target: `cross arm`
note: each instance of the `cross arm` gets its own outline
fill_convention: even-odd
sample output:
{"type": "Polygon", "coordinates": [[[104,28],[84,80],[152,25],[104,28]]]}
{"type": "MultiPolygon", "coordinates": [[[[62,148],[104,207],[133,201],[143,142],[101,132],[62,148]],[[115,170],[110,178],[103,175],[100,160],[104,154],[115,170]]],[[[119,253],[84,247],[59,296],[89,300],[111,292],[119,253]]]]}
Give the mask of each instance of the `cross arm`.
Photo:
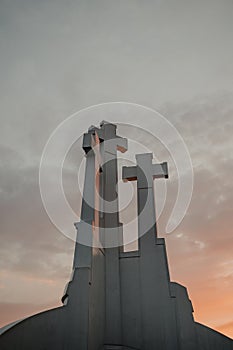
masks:
{"type": "Polygon", "coordinates": [[[158,178],[166,178],[167,180],[168,176],[168,167],[167,162],[164,162],[160,164],[154,164],[152,165],[153,179],[158,178]]]}
{"type": "Polygon", "coordinates": [[[151,166],[146,169],[144,169],[137,165],[138,166],[132,166],[128,167],[124,166],[122,169],[122,179],[124,182],[129,181],[134,181],[136,180],[141,182],[141,186],[143,182],[145,184],[143,185],[148,185],[153,179],[164,178],[168,179],[168,167],[167,162],[164,162],[160,164],[151,164],[151,166]]]}
{"type": "Polygon", "coordinates": [[[106,147],[106,151],[113,151],[117,150],[123,153],[127,151],[128,147],[128,142],[126,138],[123,138],[117,135],[116,134],[116,130],[117,126],[114,124],[104,121],[102,121],[100,125],[102,127],[96,131],[98,136],[100,140],[100,142],[104,142],[105,140],[106,147]]]}
{"type": "Polygon", "coordinates": [[[137,180],[137,166],[130,166],[132,167],[123,166],[122,171],[122,180],[125,182],[129,181],[133,181],[137,180]]]}
{"type": "Polygon", "coordinates": [[[94,136],[92,132],[87,132],[89,133],[84,133],[83,138],[83,142],[82,147],[86,154],[93,148],[94,144],[94,136]]]}
{"type": "Polygon", "coordinates": [[[117,150],[121,152],[121,153],[125,153],[128,149],[128,140],[125,138],[124,138],[117,136],[116,138],[117,150]]]}

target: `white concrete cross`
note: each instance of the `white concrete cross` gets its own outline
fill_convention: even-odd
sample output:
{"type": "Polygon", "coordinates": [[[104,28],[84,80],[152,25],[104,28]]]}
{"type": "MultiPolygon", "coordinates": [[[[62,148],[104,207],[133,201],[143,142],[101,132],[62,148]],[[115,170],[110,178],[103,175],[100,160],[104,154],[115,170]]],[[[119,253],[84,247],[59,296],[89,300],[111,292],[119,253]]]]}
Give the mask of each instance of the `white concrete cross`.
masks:
{"type": "Polygon", "coordinates": [[[138,216],[138,236],[140,237],[139,244],[141,244],[141,250],[143,245],[143,241],[148,243],[144,244],[148,249],[148,245],[155,241],[156,236],[157,238],[156,221],[153,181],[154,179],[163,178],[168,178],[168,168],[166,162],[159,164],[153,164],[152,161],[153,157],[152,153],[147,153],[145,154],[140,154],[136,155],[137,165],[128,167],[123,167],[122,172],[122,177],[123,181],[132,181],[137,180],[137,194],[138,216]]]}
{"type": "Polygon", "coordinates": [[[168,171],[167,162],[164,162],[160,164],[153,164],[152,161],[153,157],[152,153],[146,153],[144,154],[140,154],[136,155],[137,165],[128,167],[123,167],[122,178],[123,180],[128,181],[132,181],[137,180],[138,188],[149,188],[153,186],[153,179],[158,178],[168,178],[168,171]]]}

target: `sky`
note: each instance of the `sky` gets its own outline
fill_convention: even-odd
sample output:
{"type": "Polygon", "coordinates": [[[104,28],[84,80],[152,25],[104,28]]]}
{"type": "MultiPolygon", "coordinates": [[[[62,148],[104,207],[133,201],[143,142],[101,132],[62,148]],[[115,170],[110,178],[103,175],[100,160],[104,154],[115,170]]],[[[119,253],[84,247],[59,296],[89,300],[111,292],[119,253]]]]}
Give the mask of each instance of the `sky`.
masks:
{"type": "MultiPolygon", "coordinates": [[[[233,185],[231,178],[233,167],[233,47],[232,43],[233,21],[233,4],[231,0],[202,0],[192,1],[182,0],[146,1],[130,0],[69,1],[51,0],[1,0],[0,5],[0,37],[1,59],[0,106],[1,112],[0,165],[1,169],[0,202],[0,326],[44,309],[59,305],[64,287],[70,276],[74,244],[57,230],[48,217],[41,201],[38,178],[40,158],[46,142],[57,125],[80,109],[103,102],[122,101],[145,105],[163,114],[177,129],[186,143],[193,164],[194,178],[193,196],[188,210],[182,222],[173,234],[166,236],[169,265],[172,280],[186,285],[193,304],[195,319],[229,336],[233,337],[233,237],[232,233],[233,185]]],[[[79,209],[76,172],[68,169],[66,174],[67,194],[75,207],[79,209]]],[[[170,197],[175,196],[175,174],[168,185],[170,197]]],[[[159,224],[160,236],[164,236],[165,218],[162,214],[159,224]]],[[[133,115],[126,117],[126,123],[133,123],[133,115]]]]}

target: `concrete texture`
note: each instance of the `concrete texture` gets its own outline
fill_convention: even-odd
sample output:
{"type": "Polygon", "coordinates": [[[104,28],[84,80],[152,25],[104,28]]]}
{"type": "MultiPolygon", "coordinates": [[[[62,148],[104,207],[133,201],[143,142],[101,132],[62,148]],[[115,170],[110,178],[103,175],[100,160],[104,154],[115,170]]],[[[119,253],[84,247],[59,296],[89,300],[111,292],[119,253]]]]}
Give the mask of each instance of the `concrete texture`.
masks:
{"type": "Polygon", "coordinates": [[[91,127],[83,137],[83,146],[86,156],[86,170],[82,204],[81,221],[75,224],[79,241],[76,244],[71,278],[65,289],[62,299],[64,306],[31,316],[1,329],[0,350],[45,350],[49,349],[64,350],[192,350],[233,350],[233,341],[227,337],[194,321],[192,304],[185,287],[170,281],[166,250],[165,240],[157,237],[153,182],[158,177],[168,178],[167,163],[153,164],[151,153],[136,156],[137,165],[123,168],[123,179],[127,181],[137,181],[138,230],[139,238],[139,250],[131,252],[123,252],[122,246],[123,228],[119,220],[117,189],[117,151],[125,152],[127,148],[127,140],[116,135],[116,125],[102,121],[100,128],[91,127]],[[97,248],[92,248],[92,241],[97,230],[102,244],[97,248]],[[96,186],[103,200],[97,198],[95,192],[96,186]],[[113,247],[105,249],[105,245],[111,243],[113,247]],[[81,244],[88,241],[88,245],[81,244]]]}

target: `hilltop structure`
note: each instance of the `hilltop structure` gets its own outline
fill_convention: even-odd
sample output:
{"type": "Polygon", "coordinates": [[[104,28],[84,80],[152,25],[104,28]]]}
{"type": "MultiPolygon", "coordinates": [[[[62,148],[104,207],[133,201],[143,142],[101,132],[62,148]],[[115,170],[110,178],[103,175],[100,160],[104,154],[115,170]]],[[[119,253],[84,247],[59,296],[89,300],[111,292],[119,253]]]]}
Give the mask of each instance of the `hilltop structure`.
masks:
{"type": "Polygon", "coordinates": [[[136,166],[122,168],[122,178],[126,181],[137,181],[138,239],[138,251],[125,252],[123,248],[123,227],[119,220],[118,196],[117,185],[117,151],[125,152],[127,148],[127,140],[116,135],[116,125],[102,121],[99,128],[91,126],[83,138],[83,147],[86,157],[86,166],[80,223],[75,224],[77,231],[77,239],[74,256],[72,277],[65,290],[62,300],[63,306],[34,315],[3,328],[0,340],[0,350],[46,350],[50,349],[63,350],[176,350],[233,350],[233,340],[209,328],[194,321],[192,304],[184,286],[170,281],[166,252],[165,239],[157,237],[153,181],[157,178],[168,178],[167,163],[153,164],[151,153],[136,155],[136,166]]]}

